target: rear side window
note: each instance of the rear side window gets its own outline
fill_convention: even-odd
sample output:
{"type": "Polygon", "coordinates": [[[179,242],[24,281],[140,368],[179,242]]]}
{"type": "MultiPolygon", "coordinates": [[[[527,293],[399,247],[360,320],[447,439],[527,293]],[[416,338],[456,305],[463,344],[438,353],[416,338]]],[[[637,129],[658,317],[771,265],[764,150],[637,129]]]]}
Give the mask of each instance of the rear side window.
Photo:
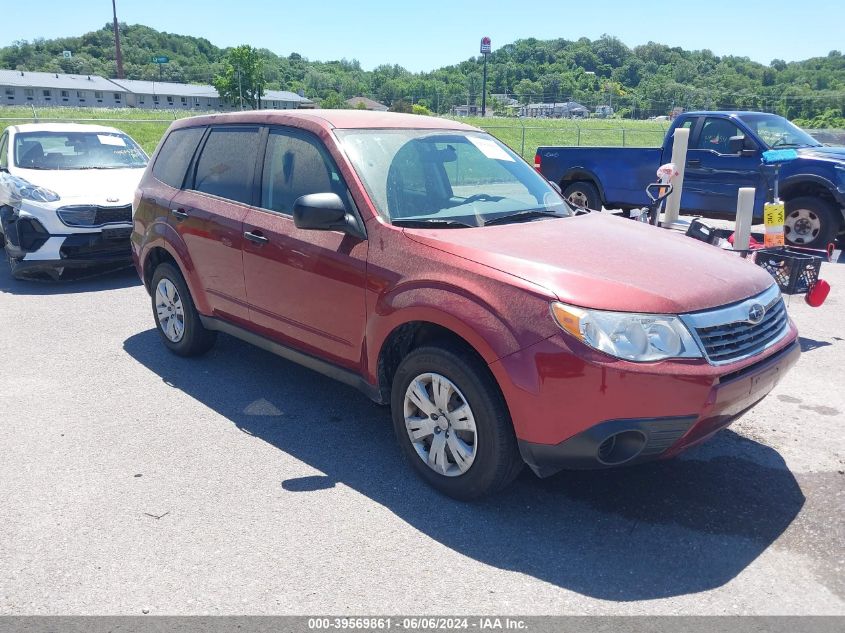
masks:
{"type": "Polygon", "coordinates": [[[248,204],[253,204],[253,180],[259,141],[259,129],[251,127],[232,127],[230,128],[212,128],[198,161],[196,169],[193,190],[248,204]]]}
{"type": "Polygon", "coordinates": [[[167,138],[157,158],[152,170],[153,176],[160,181],[175,188],[181,188],[189,163],[202,136],[205,128],[184,128],[173,131],[167,138]]]}

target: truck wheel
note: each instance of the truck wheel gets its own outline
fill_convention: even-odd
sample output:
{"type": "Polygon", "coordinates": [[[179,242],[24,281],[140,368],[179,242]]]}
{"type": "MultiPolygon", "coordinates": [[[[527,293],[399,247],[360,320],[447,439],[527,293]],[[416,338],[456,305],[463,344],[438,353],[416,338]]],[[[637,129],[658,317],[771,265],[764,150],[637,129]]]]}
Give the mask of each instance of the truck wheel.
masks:
{"type": "Polygon", "coordinates": [[[595,210],[600,210],[602,205],[599,193],[595,185],[589,182],[582,181],[573,183],[568,186],[564,189],[564,198],[574,207],[595,210]]]}
{"type": "Polygon", "coordinates": [[[428,346],[415,349],[403,359],[392,382],[391,410],[395,433],[403,453],[418,476],[442,493],[461,500],[475,499],[504,488],[519,472],[523,463],[518,450],[511,420],[504,400],[486,366],[468,352],[453,348],[428,346]]]}
{"type": "Polygon", "coordinates": [[[213,346],[216,339],[216,332],[207,329],[203,326],[181,273],[172,265],[163,262],[155,269],[151,284],[151,296],[153,312],[159,334],[166,347],[175,354],[182,356],[195,356],[203,354],[213,346]]]}
{"type": "Polygon", "coordinates": [[[788,244],[801,247],[825,249],[835,238],[841,226],[836,211],[832,204],[822,199],[808,196],[795,198],[786,202],[785,209],[785,239],[788,244]]]}

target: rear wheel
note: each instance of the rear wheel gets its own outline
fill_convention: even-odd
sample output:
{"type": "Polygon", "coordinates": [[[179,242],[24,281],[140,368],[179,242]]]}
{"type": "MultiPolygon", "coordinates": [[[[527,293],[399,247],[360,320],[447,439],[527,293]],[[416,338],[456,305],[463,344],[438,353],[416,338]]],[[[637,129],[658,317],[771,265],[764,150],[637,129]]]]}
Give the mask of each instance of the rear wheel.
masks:
{"type": "Polygon", "coordinates": [[[156,268],[152,278],[151,287],[152,306],[158,332],[165,346],[175,354],[183,356],[193,356],[203,354],[213,346],[216,339],[216,332],[206,329],[202,323],[181,273],[171,264],[163,263],[156,268]]]}
{"type": "Polygon", "coordinates": [[[785,204],[785,222],[784,229],[786,242],[794,246],[823,249],[834,240],[841,226],[841,219],[834,205],[822,199],[808,196],[791,199],[785,204]]]}
{"type": "Polygon", "coordinates": [[[570,184],[564,190],[563,196],[573,207],[594,210],[600,210],[602,206],[600,195],[595,185],[589,182],[583,181],[570,184]]]}
{"type": "Polygon", "coordinates": [[[504,400],[486,366],[465,350],[426,346],[412,351],[400,364],[393,381],[391,403],[395,434],[404,454],[417,474],[428,483],[445,494],[463,500],[478,498],[501,489],[513,480],[522,466],[511,421],[504,400]]]}

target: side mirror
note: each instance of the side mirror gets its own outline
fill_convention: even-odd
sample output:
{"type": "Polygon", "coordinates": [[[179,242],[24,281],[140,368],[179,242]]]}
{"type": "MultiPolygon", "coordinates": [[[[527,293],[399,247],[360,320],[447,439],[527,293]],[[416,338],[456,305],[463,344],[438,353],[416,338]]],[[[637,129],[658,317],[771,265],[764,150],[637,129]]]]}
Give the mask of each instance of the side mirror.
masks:
{"type": "Polygon", "coordinates": [[[294,223],[297,228],[308,230],[342,231],[359,237],[363,237],[357,222],[352,214],[348,213],[346,207],[340,197],[334,193],[317,193],[300,196],[294,203],[293,214],[294,223]]]}
{"type": "Polygon", "coordinates": [[[745,146],[745,141],[746,137],[743,135],[736,136],[730,137],[728,143],[728,147],[729,153],[734,154],[740,154],[745,146]]]}
{"type": "Polygon", "coordinates": [[[728,144],[728,150],[730,154],[735,154],[740,155],[743,157],[752,157],[756,156],[758,148],[753,140],[743,135],[730,137],[728,144]]]}

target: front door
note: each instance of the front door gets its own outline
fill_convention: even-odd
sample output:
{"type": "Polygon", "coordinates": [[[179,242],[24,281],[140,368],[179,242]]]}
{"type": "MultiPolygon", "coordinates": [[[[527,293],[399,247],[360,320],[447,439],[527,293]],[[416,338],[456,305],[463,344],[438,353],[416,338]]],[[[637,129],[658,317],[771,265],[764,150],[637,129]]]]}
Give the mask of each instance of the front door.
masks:
{"type": "Polygon", "coordinates": [[[293,204],[298,197],[312,193],[337,193],[348,205],[352,204],[347,188],[334,162],[319,139],[305,132],[286,128],[271,128],[268,136],[261,181],[259,208],[250,209],[244,221],[243,264],[250,315],[255,328],[264,335],[350,368],[356,368],[361,360],[365,320],[365,288],[367,241],[338,231],[301,230],[295,227],[292,216],[293,204]]]}
{"type": "Polygon", "coordinates": [[[681,206],[683,212],[733,216],[736,212],[739,187],[757,187],[757,197],[760,204],[765,200],[766,187],[761,166],[761,153],[758,149],[753,156],[745,156],[740,153],[730,153],[729,142],[731,137],[746,135],[735,123],[725,118],[707,117],[700,127],[696,137],[692,138],[687,154],[681,206]]]}

